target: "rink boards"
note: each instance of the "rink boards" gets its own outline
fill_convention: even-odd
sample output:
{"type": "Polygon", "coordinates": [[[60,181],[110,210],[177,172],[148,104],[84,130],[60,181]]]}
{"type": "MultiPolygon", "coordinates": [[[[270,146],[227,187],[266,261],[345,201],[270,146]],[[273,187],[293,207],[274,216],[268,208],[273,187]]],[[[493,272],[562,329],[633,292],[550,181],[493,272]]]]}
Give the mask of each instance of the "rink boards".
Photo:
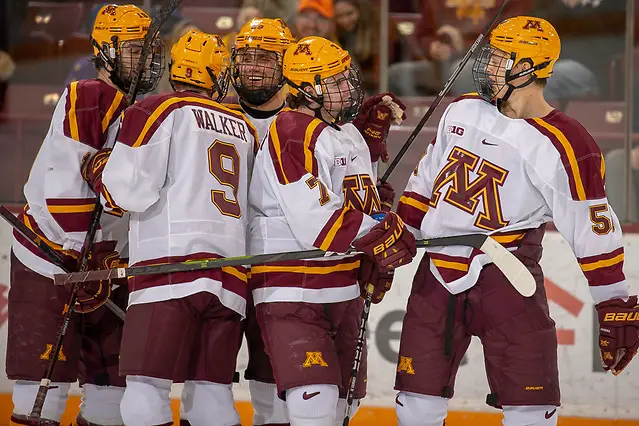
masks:
{"type": "MultiPolygon", "coordinates": [[[[546,288],[550,303],[551,314],[557,324],[559,343],[559,364],[562,396],[561,425],[639,425],[639,359],[635,359],[625,372],[616,378],[600,368],[593,303],[586,282],[566,241],[557,232],[548,232],[544,240],[544,253],[542,264],[546,277],[546,288]]],[[[393,388],[401,325],[413,275],[421,254],[413,263],[398,270],[392,291],[387,294],[382,304],[372,306],[368,332],[369,352],[368,395],[353,425],[393,425],[395,392],[393,388]]],[[[483,363],[481,345],[474,338],[458,375],[454,398],[449,405],[453,411],[449,416],[448,425],[500,425],[499,412],[485,404],[486,395],[489,391],[483,363]]],[[[8,225],[0,220],[0,340],[2,344],[0,360],[4,369],[9,272],[10,232],[8,225]]],[[[626,258],[625,273],[631,285],[631,293],[639,294],[639,235],[628,233],[625,238],[626,258]]],[[[250,425],[251,410],[246,382],[243,380],[233,389],[244,424],[250,425]]],[[[0,379],[0,419],[8,419],[11,409],[11,383],[1,374],[0,379]]],[[[244,347],[238,360],[238,371],[243,372],[247,360],[244,347]]],[[[69,402],[69,415],[78,408],[77,398],[69,402]]],[[[180,388],[176,385],[173,394],[178,397],[180,388]]]]}

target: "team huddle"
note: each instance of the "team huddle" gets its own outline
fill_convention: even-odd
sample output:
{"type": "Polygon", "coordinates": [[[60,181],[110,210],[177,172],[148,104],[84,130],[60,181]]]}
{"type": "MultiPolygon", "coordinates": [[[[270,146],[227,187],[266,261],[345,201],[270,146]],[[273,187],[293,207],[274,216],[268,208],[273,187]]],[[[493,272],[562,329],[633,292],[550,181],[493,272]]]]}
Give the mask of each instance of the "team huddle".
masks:
{"type": "MultiPolygon", "coordinates": [[[[398,424],[405,426],[443,426],[457,371],[473,334],[482,340],[491,394],[486,401],[504,410],[504,425],[556,425],[559,400],[556,327],[549,315],[540,262],[545,223],[551,221],[569,242],[588,281],[601,323],[599,343],[604,367],[619,375],[639,348],[639,306],[624,277],[621,227],[605,196],[603,156],[593,139],[579,123],[546,104],[542,89],[560,53],[559,37],[549,22],[533,17],[510,18],[494,28],[472,67],[477,92],[455,100],[444,113],[435,136],[412,174],[394,213],[395,189],[377,179],[377,163],[389,160],[385,140],[392,125],[403,121],[405,105],[390,92],[365,98],[360,75],[348,52],[321,36],[295,40],[282,19],[253,19],[239,30],[233,46],[225,46],[220,36],[192,30],[170,48],[169,76],[174,92],[150,95],[129,106],[126,100],[152,19],[134,5],[107,5],[100,9],[91,35],[98,78],[71,83],[63,92],[24,189],[27,204],[18,219],[71,265],[78,263],[96,200],[105,208],[89,259],[89,269],[150,265],[316,249],[327,251],[326,257],[124,278],[82,284],[57,362],[40,419],[29,418],[43,374],[51,358],[56,332],[72,287],[54,285],[53,276],[64,272],[15,231],[12,249],[6,372],[14,382],[12,425],[60,425],[71,383],[80,382],[83,400],[74,425],[158,426],[174,424],[169,395],[172,383],[182,383],[180,425],[239,426],[232,392],[238,353],[245,336],[250,357],[246,371],[256,425],[341,426],[346,412],[353,418],[366,391],[366,345],[349,403],[346,398],[367,292],[377,304],[391,288],[395,269],[413,261],[417,239],[480,233],[488,234],[513,253],[534,276],[538,290],[529,298],[520,295],[486,255],[473,248],[455,245],[427,248],[415,276],[404,322],[396,376],[398,424]],[[108,299],[127,311],[124,323],[104,305],[108,299]],[[240,104],[223,103],[231,84],[240,104]]],[[[141,95],[153,91],[164,70],[164,45],[153,39],[138,85],[141,95]]]]}

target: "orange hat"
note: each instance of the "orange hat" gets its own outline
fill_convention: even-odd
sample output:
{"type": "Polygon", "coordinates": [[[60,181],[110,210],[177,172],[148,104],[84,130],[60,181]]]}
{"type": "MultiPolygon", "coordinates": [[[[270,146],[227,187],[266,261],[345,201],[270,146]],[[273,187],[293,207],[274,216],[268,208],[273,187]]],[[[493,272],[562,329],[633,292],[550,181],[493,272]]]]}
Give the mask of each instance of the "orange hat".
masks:
{"type": "Polygon", "coordinates": [[[333,0],[300,0],[298,8],[298,13],[306,9],[311,9],[317,12],[324,17],[331,20],[334,16],[333,0]]]}

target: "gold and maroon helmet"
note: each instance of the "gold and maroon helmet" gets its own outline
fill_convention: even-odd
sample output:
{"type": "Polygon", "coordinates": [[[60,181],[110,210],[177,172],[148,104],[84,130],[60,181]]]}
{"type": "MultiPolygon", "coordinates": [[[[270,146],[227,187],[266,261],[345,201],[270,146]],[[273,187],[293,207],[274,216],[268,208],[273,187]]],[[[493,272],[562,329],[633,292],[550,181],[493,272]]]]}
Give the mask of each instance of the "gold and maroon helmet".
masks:
{"type": "Polygon", "coordinates": [[[342,123],[352,121],[359,111],[364,95],[364,90],[359,70],[353,64],[349,53],[331,41],[321,37],[311,36],[302,39],[288,49],[284,57],[284,76],[289,86],[305,96],[311,101],[318,104],[320,108],[324,108],[334,119],[333,123],[342,123]]]}
{"type": "Polygon", "coordinates": [[[515,89],[527,86],[537,79],[546,79],[552,75],[554,65],[559,58],[561,47],[560,39],[554,27],[546,20],[539,18],[527,16],[518,16],[503,21],[491,31],[488,42],[481,50],[473,66],[473,76],[478,93],[486,100],[493,101],[497,99],[506,100],[515,89]],[[528,63],[531,67],[513,74],[513,69],[520,63],[528,63]],[[531,77],[517,86],[511,84],[513,80],[526,76],[531,77]]]}
{"type": "MultiPolygon", "coordinates": [[[[127,92],[134,78],[134,74],[141,55],[143,44],[151,23],[151,18],[139,7],[132,5],[120,5],[110,4],[102,7],[97,14],[92,31],[91,38],[97,65],[109,71],[112,82],[123,91],[127,92]]],[[[137,87],[137,93],[147,93],[155,89],[164,70],[164,50],[161,38],[157,38],[151,43],[145,66],[137,87]]]]}
{"type": "Polygon", "coordinates": [[[170,77],[171,82],[181,82],[209,90],[211,94],[217,93],[217,101],[221,101],[226,95],[229,82],[230,55],[219,35],[209,34],[196,30],[192,30],[184,34],[171,48],[170,77]]]}
{"type": "Polygon", "coordinates": [[[247,103],[255,106],[263,104],[273,97],[285,84],[282,75],[282,64],[284,53],[295,41],[289,28],[283,20],[279,19],[255,18],[245,24],[238,32],[235,41],[232,58],[232,83],[240,98],[247,103]]]}

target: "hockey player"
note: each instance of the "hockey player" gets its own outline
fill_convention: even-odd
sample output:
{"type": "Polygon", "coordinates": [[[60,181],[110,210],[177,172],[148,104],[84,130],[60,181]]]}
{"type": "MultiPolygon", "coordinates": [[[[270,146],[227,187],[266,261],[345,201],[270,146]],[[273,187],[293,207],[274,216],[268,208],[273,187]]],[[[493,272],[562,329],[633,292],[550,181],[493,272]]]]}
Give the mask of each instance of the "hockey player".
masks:
{"type": "Polygon", "coordinates": [[[396,409],[400,426],[442,426],[460,362],[474,334],[482,341],[490,391],[487,403],[503,409],[504,425],[556,426],[560,401],[555,324],[549,315],[540,262],[545,224],[551,220],[570,245],[590,286],[600,322],[599,343],[604,368],[618,375],[637,352],[639,326],[637,296],[630,296],[622,268],[624,256],[619,221],[609,205],[604,188],[604,165],[601,152],[592,137],[577,121],[554,109],[544,100],[543,89],[560,54],[560,38],[550,23],[535,17],[522,16],[505,20],[494,29],[473,65],[473,75],[478,94],[463,96],[450,105],[440,121],[437,134],[410,178],[397,212],[418,235],[425,238],[473,233],[489,233],[518,257],[537,279],[537,292],[530,298],[522,297],[487,258],[473,249],[457,246],[428,249],[416,273],[403,327],[396,378],[396,409]]]}
{"type": "MultiPolygon", "coordinates": [[[[176,92],[148,97],[125,111],[119,136],[106,164],[98,158],[86,164],[89,183],[108,200],[131,215],[129,250],[131,264],[142,265],[242,255],[246,254],[247,203],[249,171],[257,144],[255,128],[241,115],[219,104],[227,92],[230,55],[219,36],[190,30],[171,49],[170,80],[176,92]]],[[[234,405],[231,387],[241,335],[241,320],[245,313],[247,291],[247,275],[244,267],[134,277],[129,282],[130,295],[122,342],[119,373],[126,376],[127,389],[122,399],[121,410],[124,423],[132,425],[172,425],[169,394],[172,382],[185,382],[182,398],[182,417],[192,425],[239,425],[240,420],[234,405]]]]}
{"type": "MultiPolygon", "coordinates": [[[[287,89],[282,72],[284,53],[289,46],[295,42],[286,24],[280,19],[253,19],[244,25],[237,35],[232,58],[232,83],[239,96],[239,108],[257,129],[259,140],[262,141],[277,113],[285,109],[285,96],[287,89]]],[[[277,397],[277,391],[269,358],[265,352],[252,301],[247,305],[246,334],[249,357],[245,378],[249,381],[251,400],[254,410],[253,425],[279,425],[288,424],[285,403],[277,397]]],[[[404,105],[389,92],[368,99],[364,102],[354,123],[367,142],[373,161],[377,161],[383,154],[386,136],[392,122],[399,124],[403,118],[404,105]]],[[[393,203],[394,191],[387,185],[380,188],[380,198],[384,210],[389,210],[393,203]]]]}
{"type": "MultiPolygon", "coordinates": [[[[361,277],[362,283],[373,283],[378,296],[388,288],[389,271],[410,261],[415,254],[415,240],[394,213],[388,213],[380,224],[369,215],[380,210],[380,202],[375,186],[376,178],[368,147],[357,128],[348,123],[356,117],[363,97],[361,81],[348,53],[329,41],[319,37],[306,37],[289,48],[284,55],[284,76],[293,90],[287,100],[292,110],[279,112],[257,154],[249,195],[251,209],[250,246],[252,254],[319,248],[343,254],[352,245],[376,262],[375,268],[368,268],[369,276],[361,277]]],[[[344,395],[353,361],[363,301],[358,281],[360,256],[339,256],[320,260],[279,262],[251,267],[251,284],[257,317],[272,366],[279,396],[286,401],[291,426],[329,426],[342,422],[345,406],[338,407],[338,398],[344,395]]],[[[361,368],[355,399],[364,397],[365,360],[361,368]]]]}
{"type": "MultiPolygon", "coordinates": [[[[113,145],[121,111],[126,107],[125,99],[151,18],[138,7],[131,5],[106,5],[99,10],[91,36],[98,78],[75,82],[66,87],[54,112],[50,128],[36,158],[24,190],[27,204],[19,219],[50,246],[65,256],[69,268],[75,268],[95,203],[95,195],[80,175],[80,165],[84,155],[113,145]]],[[[70,384],[79,379],[82,389],[82,403],[77,424],[122,425],[119,407],[125,381],[119,377],[117,362],[123,322],[102,306],[110,292],[110,286],[99,285],[90,290],[102,289],[97,296],[80,288],[75,311],[91,313],[74,317],[69,326],[47,395],[40,424],[58,425],[63,413],[70,384]]],[[[27,416],[31,411],[40,382],[49,362],[62,314],[69,297],[68,289],[52,285],[53,274],[64,272],[51,263],[15,232],[11,260],[11,287],[9,293],[6,369],[9,379],[16,380],[13,391],[14,408],[11,424],[30,424],[27,416]]],[[[101,218],[101,229],[97,233],[90,262],[91,268],[106,268],[117,263],[120,250],[126,241],[127,223],[120,212],[112,211],[101,218]]],[[[139,93],[146,93],[154,88],[162,72],[163,54],[161,42],[153,43],[148,63],[140,82],[139,93]]],[[[128,291],[125,285],[114,290],[112,298],[124,308],[128,291]]]]}
{"type": "MultiPolygon", "coordinates": [[[[263,139],[276,115],[285,107],[286,88],[282,71],[284,52],[295,41],[284,21],[277,19],[256,19],[246,23],[237,34],[232,56],[232,64],[231,81],[239,97],[239,105],[234,108],[244,113],[256,128],[259,142],[263,139]]],[[[244,378],[248,380],[252,406],[254,410],[253,425],[282,425],[289,424],[284,401],[277,398],[277,393],[269,358],[265,351],[255,313],[254,305],[249,293],[246,320],[244,325],[249,356],[244,378]]]]}

